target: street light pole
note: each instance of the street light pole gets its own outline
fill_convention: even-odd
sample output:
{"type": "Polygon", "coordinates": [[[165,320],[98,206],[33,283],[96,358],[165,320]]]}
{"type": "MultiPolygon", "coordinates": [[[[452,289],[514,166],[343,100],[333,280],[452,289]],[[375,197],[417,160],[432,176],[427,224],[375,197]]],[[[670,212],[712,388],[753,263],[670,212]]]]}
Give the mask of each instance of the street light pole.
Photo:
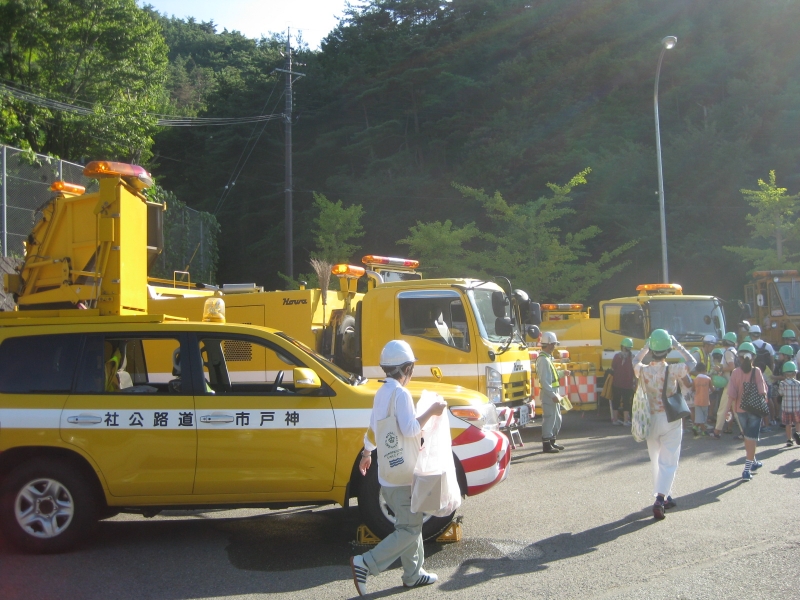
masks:
{"type": "Polygon", "coordinates": [[[655,80],[654,93],[654,106],[657,152],[658,180],[659,189],[660,219],[662,254],[662,267],[663,283],[669,283],[666,230],[665,207],[662,162],[659,119],[658,100],[658,89],[660,72],[664,55],[667,50],[673,48],[677,42],[676,36],[668,36],[663,39],[661,43],[663,47],[659,57],[655,80]]]}

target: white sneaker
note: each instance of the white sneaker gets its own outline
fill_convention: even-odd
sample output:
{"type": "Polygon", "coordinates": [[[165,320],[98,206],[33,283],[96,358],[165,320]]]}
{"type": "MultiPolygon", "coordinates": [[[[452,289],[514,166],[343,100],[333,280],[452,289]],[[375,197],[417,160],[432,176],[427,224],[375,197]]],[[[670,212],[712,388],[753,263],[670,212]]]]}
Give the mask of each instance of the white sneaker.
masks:
{"type": "Polygon", "coordinates": [[[623,422],[619,420],[616,420],[612,422],[612,425],[623,425],[623,422]]]}
{"type": "Polygon", "coordinates": [[[625,426],[631,426],[631,421],[626,421],[622,424],[625,426]]]}
{"type": "Polygon", "coordinates": [[[350,562],[355,586],[360,596],[363,596],[367,594],[367,578],[369,571],[364,562],[363,558],[360,555],[351,557],[350,562]]]}
{"type": "Polygon", "coordinates": [[[413,588],[420,587],[433,584],[438,580],[438,576],[433,573],[428,573],[421,569],[420,570],[420,577],[414,584],[410,585],[404,583],[403,586],[406,588],[413,588]]]}

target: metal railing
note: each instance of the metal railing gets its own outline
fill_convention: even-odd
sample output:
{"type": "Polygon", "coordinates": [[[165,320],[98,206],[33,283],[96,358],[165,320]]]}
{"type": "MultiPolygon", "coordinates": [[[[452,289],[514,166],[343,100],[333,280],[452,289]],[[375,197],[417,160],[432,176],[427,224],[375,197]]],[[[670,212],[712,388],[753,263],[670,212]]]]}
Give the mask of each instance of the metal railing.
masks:
{"type": "MultiPolygon", "coordinates": [[[[85,186],[88,192],[98,191],[98,182],[83,175],[83,165],[34,153],[9,146],[0,145],[0,243],[3,257],[21,258],[25,252],[23,244],[40,215],[39,211],[54,195],[49,189],[53,182],[60,180],[85,186]]],[[[165,236],[170,236],[165,242],[164,252],[157,260],[156,270],[163,271],[163,275],[170,277],[173,270],[186,270],[190,264],[193,269],[193,279],[209,281],[213,279],[215,270],[215,253],[209,253],[209,244],[214,244],[216,235],[203,220],[203,213],[185,206],[168,206],[165,227],[165,236]]]]}

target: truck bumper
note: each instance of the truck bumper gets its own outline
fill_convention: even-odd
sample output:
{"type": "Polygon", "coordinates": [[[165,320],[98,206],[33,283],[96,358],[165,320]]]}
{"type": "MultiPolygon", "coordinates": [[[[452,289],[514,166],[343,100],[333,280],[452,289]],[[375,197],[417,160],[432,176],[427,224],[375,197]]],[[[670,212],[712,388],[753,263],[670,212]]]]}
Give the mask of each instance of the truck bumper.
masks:
{"type": "Polygon", "coordinates": [[[486,491],[506,478],[510,465],[510,453],[508,437],[498,431],[482,430],[475,427],[468,427],[452,441],[452,450],[459,460],[465,473],[467,482],[467,495],[472,496],[486,491]]]}

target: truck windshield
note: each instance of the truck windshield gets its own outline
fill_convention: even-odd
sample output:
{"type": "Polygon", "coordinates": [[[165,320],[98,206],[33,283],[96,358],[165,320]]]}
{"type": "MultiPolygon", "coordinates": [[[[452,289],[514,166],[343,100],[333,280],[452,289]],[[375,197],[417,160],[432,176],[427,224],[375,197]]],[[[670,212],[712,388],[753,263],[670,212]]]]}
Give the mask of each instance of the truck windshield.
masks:
{"type": "Polygon", "coordinates": [[[800,314],[800,281],[793,281],[789,282],[784,282],[776,283],[785,311],[787,315],[796,315],[800,314]]]}
{"type": "Polygon", "coordinates": [[[699,299],[695,300],[687,299],[678,300],[660,299],[652,299],[648,306],[650,325],[650,330],[665,329],[681,342],[700,342],[707,333],[721,338],[724,333],[724,319],[722,311],[718,303],[711,299],[699,299]]]}
{"type": "MultiPolygon", "coordinates": [[[[508,336],[503,336],[496,334],[495,325],[496,318],[493,311],[492,304],[492,295],[495,290],[477,288],[479,289],[468,289],[467,293],[475,313],[479,331],[481,337],[491,342],[502,342],[508,339],[508,336]]],[[[511,317],[509,305],[507,303],[505,316],[511,317]]]]}

